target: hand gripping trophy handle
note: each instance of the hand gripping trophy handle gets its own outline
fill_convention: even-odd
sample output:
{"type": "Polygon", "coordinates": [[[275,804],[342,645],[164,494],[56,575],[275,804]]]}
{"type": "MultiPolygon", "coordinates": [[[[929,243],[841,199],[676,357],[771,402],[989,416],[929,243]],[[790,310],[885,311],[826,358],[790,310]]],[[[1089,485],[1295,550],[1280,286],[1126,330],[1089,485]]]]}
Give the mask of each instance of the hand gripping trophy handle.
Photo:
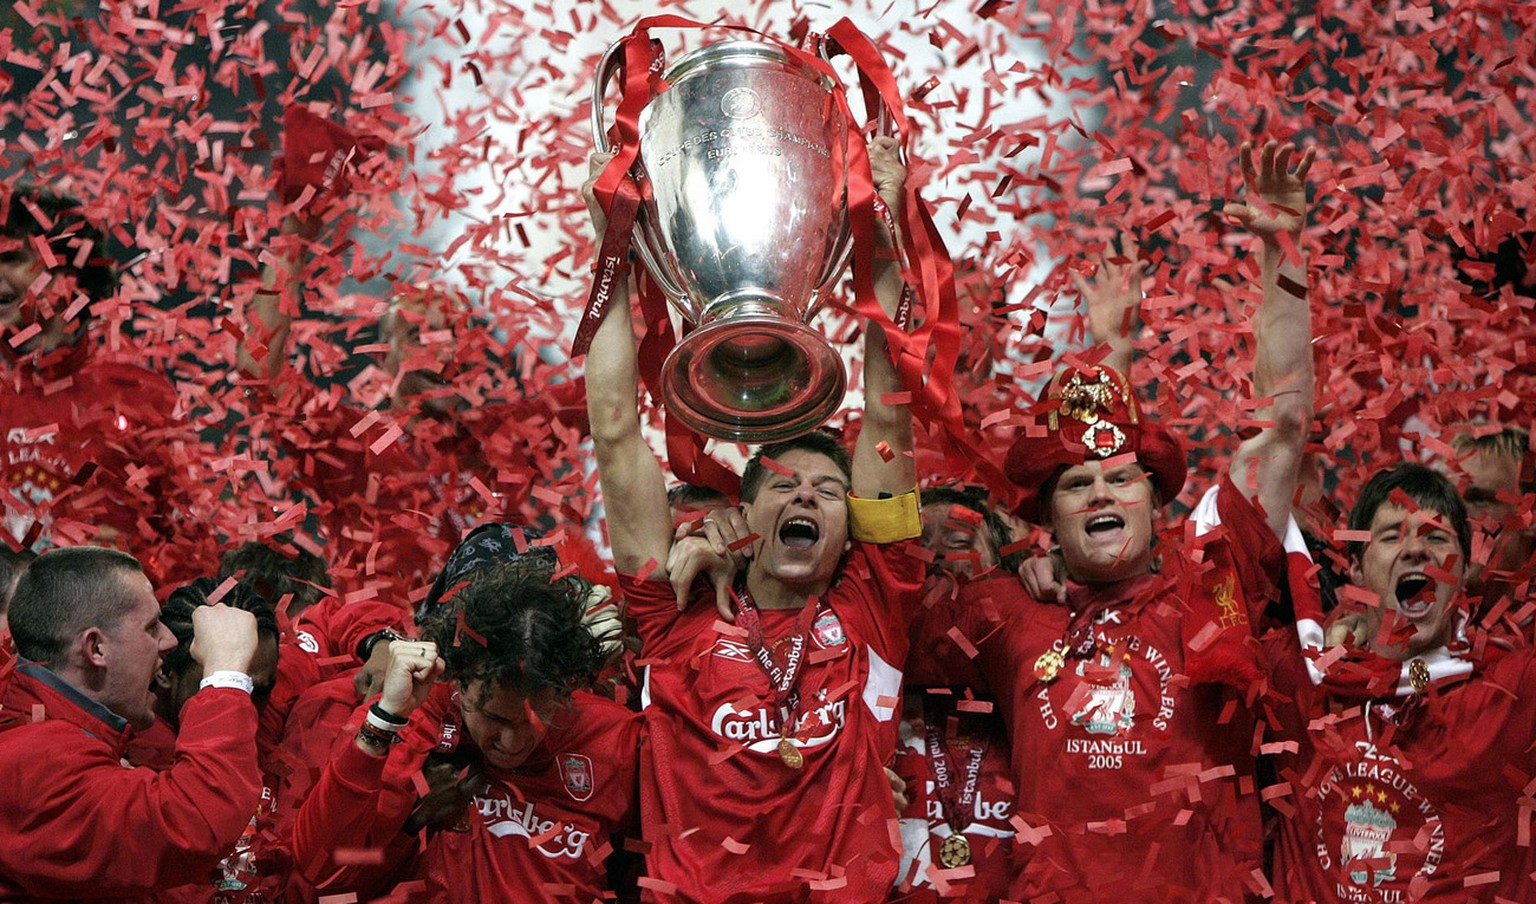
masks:
{"type": "MultiPolygon", "coordinates": [[[[840,87],[821,71],[774,44],[752,39],[711,43],[684,56],[665,73],[668,89],[648,99],[637,118],[638,148],[630,173],[641,196],[633,242],[647,270],[692,330],[673,350],[662,367],[661,403],[687,427],[709,436],[743,442],[765,442],[792,437],[818,427],[840,407],[846,384],[845,366],[828,340],[806,324],[846,266],[851,243],[846,194],[847,120],[840,87]]],[[[625,41],[610,46],[599,65],[593,97],[592,128],[597,150],[609,151],[604,118],[608,84],[620,64],[625,41]]]]}

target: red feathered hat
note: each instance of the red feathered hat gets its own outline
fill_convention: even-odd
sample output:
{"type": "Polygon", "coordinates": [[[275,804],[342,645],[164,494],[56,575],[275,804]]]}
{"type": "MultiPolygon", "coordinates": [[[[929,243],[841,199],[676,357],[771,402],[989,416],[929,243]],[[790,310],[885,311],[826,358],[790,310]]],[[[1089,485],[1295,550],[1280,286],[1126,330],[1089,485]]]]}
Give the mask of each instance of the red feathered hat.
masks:
{"type": "Polygon", "coordinates": [[[1170,501],[1180,492],[1186,479],[1187,465],[1184,448],[1175,435],[1143,416],[1134,393],[1124,375],[1109,366],[1066,367],[1055,375],[1038,399],[1025,413],[1038,419],[1035,426],[1025,428],[1009,450],[1005,462],[1005,474],[1025,492],[1015,511],[1030,522],[1041,523],[1042,488],[1063,469],[1092,460],[1105,460],[1132,453],[1140,465],[1148,471],[1163,501],[1170,501]]]}

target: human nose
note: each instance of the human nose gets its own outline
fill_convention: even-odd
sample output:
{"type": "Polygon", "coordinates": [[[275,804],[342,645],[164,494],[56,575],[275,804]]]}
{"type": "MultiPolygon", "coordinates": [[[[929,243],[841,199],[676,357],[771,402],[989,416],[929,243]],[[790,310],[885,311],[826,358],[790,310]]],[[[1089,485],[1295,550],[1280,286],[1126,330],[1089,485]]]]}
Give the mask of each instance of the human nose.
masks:
{"type": "Polygon", "coordinates": [[[1096,505],[1107,504],[1113,500],[1108,482],[1101,473],[1095,476],[1090,486],[1090,503],[1096,505]]]}
{"type": "Polygon", "coordinates": [[[1430,557],[1427,543],[1420,530],[1415,529],[1407,532],[1399,554],[1401,558],[1417,561],[1426,560],[1430,557]]]}
{"type": "Polygon", "coordinates": [[[159,626],[158,647],[161,653],[167,653],[174,649],[178,644],[176,637],[164,624],[159,626]]]}

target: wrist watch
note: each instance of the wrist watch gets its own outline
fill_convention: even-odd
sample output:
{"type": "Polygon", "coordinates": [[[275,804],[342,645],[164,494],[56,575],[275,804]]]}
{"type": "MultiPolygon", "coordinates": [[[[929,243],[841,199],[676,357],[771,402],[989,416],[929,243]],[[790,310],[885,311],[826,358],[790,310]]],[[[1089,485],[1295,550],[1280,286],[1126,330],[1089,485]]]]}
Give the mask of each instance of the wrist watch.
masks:
{"type": "Polygon", "coordinates": [[[367,663],[370,658],[376,644],[381,641],[406,640],[404,636],[389,628],[384,628],[364,637],[358,644],[356,653],[360,662],[367,663]]]}

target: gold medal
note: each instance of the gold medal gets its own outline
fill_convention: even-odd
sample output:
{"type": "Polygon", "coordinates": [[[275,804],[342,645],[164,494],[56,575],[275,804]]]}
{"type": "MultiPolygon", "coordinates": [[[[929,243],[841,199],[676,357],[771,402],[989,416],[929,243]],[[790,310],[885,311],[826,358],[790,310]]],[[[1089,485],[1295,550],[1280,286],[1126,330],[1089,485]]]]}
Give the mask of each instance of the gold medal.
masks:
{"type": "Polygon", "coordinates": [[[1050,683],[1057,679],[1060,669],[1065,665],[1065,658],[1059,650],[1050,650],[1038,657],[1034,665],[1034,673],[1037,679],[1043,683],[1050,683]]]}
{"type": "Polygon", "coordinates": [[[1416,658],[1409,664],[1408,675],[1410,683],[1416,693],[1423,693],[1430,682],[1430,673],[1427,664],[1421,659],[1416,658]]]}
{"type": "Polygon", "coordinates": [[[777,748],[778,753],[782,760],[789,768],[798,770],[802,768],[804,764],[803,756],[799,749],[787,738],[781,738],[777,748]]]}
{"type": "Polygon", "coordinates": [[[940,863],[948,870],[967,865],[971,862],[971,848],[967,838],[959,832],[952,832],[943,842],[940,847],[939,854],[940,863]]]}

